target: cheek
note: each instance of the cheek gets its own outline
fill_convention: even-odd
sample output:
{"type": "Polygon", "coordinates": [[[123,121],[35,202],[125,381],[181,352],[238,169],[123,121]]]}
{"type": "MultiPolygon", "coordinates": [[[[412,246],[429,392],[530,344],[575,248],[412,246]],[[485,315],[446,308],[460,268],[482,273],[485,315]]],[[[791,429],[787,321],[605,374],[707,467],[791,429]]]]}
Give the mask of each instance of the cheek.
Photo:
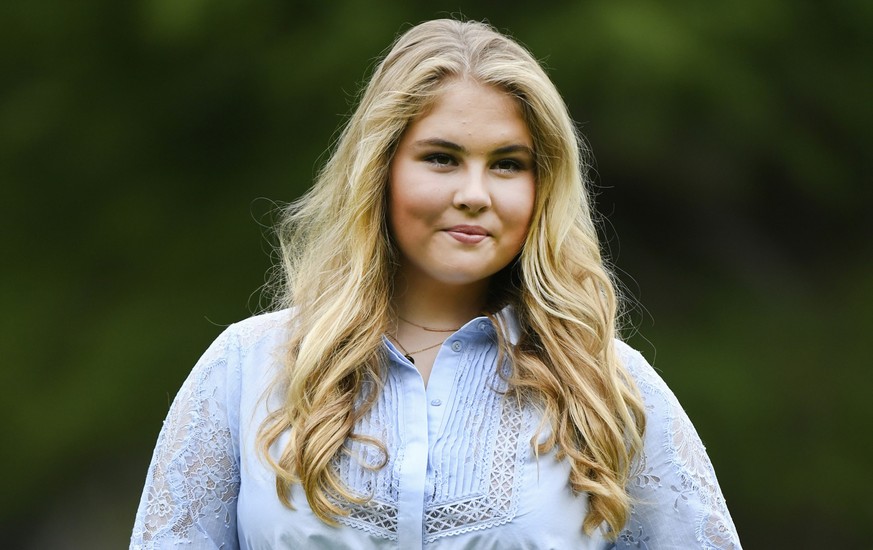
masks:
{"type": "Polygon", "coordinates": [[[392,164],[389,174],[387,210],[388,220],[393,232],[397,228],[402,228],[407,220],[410,200],[409,193],[409,187],[406,182],[404,176],[405,174],[402,168],[402,162],[392,164]]]}
{"type": "Polygon", "coordinates": [[[417,222],[433,222],[438,219],[444,209],[445,198],[439,195],[439,191],[435,186],[425,185],[413,185],[398,182],[389,185],[388,210],[389,221],[400,229],[404,229],[404,223],[408,224],[417,222]]]}
{"type": "Polygon", "coordinates": [[[525,186],[512,196],[512,199],[506,204],[507,210],[507,218],[511,225],[511,231],[514,237],[518,242],[519,248],[526,238],[532,219],[536,200],[535,185],[532,183],[525,186]]]}
{"type": "Polygon", "coordinates": [[[393,187],[389,196],[388,209],[389,220],[395,229],[403,230],[416,220],[422,217],[420,202],[408,189],[393,187]]]}

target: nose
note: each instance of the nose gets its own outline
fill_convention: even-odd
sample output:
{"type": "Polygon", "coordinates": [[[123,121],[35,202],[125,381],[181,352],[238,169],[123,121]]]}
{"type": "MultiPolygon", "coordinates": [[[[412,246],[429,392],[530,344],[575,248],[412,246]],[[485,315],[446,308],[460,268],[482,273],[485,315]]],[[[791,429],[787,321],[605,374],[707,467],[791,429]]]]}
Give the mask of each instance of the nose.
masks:
{"type": "Polygon", "coordinates": [[[491,199],[487,184],[487,169],[471,169],[466,171],[460,179],[454,197],[454,206],[461,210],[465,210],[471,213],[477,213],[486,210],[491,207],[491,199]]]}

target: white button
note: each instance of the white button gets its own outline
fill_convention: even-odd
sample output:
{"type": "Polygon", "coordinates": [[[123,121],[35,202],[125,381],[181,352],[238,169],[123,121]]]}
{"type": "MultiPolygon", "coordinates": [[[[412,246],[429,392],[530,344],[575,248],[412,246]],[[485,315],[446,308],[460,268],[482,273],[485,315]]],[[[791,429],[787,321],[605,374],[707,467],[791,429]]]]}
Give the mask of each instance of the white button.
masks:
{"type": "Polygon", "coordinates": [[[478,325],[479,330],[483,330],[482,331],[486,330],[487,326],[487,323],[483,321],[481,321],[478,325]]]}
{"type": "Polygon", "coordinates": [[[460,341],[453,341],[451,345],[451,349],[456,352],[458,352],[462,349],[462,345],[460,341]]]}
{"type": "Polygon", "coordinates": [[[431,405],[437,407],[435,406],[440,406],[442,403],[440,399],[435,399],[431,401],[431,405]]]}

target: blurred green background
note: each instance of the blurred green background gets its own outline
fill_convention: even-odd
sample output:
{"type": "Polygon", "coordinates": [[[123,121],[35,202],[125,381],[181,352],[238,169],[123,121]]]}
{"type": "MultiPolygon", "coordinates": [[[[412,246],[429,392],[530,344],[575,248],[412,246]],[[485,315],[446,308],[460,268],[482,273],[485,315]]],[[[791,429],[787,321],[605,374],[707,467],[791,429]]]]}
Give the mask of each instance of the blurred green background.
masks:
{"type": "Polygon", "coordinates": [[[873,195],[870,178],[873,3],[863,0],[820,3],[779,0],[628,2],[406,2],[398,0],[321,2],[166,0],[4,1],[0,10],[0,167],[3,270],[0,368],[4,485],[0,505],[4,546],[26,548],[125,548],[151,452],[170,401],[200,353],[224,326],[265,307],[260,290],[272,262],[270,229],[276,205],[296,198],[308,185],[378,55],[407,24],[457,12],[509,31],[544,61],[594,150],[597,203],[607,248],[636,304],[630,311],[628,337],[659,369],[689,413],[707,447],[746,548],[869,548],[871,469],[871,363],[867,349],[873,321],[873,195]]]}

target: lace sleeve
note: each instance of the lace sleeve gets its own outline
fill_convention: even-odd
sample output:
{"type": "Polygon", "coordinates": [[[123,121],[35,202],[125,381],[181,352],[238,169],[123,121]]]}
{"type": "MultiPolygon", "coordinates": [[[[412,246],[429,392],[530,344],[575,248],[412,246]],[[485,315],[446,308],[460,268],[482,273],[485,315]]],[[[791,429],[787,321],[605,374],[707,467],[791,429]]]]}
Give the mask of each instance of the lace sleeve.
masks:
{"type": "Polygon", "coordinates": [[[713,468],[702,443],[691,422],[672,392],[647,362],[636,352],[626,347],[621,353],[625,364],[637,383],[646,403],[647,426],[644,441],[644,453],[638,460],[630,481],[629,493],[633,501],[631,517],[612,548],[619,549],[740,549],[741,545],[721,491],[713,468]]]}
{"type": "Polygon", "coordinates": [[[137,513],[130,545],[131,549],[173,548],[180,547],[237,549],[236,518],[236,504],[239,486],[239,463],[233,434],[237,429],[230,420],[235,417],[233,395],[238,400],[238,382],[233,382],[238,371],[229,365],[231,335],[226,330],[209,348],[194,368],[173,402],[158,439],[137,513]]]}

